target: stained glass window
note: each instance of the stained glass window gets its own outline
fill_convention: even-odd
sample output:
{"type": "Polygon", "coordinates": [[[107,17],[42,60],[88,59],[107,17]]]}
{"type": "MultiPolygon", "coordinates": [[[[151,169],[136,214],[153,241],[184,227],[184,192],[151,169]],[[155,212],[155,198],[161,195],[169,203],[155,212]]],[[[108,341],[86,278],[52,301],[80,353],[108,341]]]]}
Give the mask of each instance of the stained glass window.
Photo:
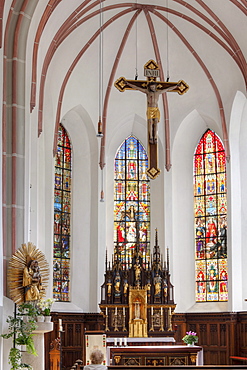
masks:
{"type": "Polygon", "coordinates": [[[148,161],[147,154],[143,146],[134,136],[129,136],[123,143],[118,150],[115,159],[115,178],[114,201],[114,246],[121,254],[121,259],[123,263],[129,264],[136,247],[139,250],[145,262],[148,262],[150,257],[150,186],[148,177],[146,173],[148,166],[148,161]]]}
{"type": "Polygon", "coordinates": [[[58,141],[57,150],[55,158],[55,173],[54,196],[54,239],[53,262],[53,296],[56,301],[69,301],[70,297],[70,238],[71,192],[71,147],[69,138],[66,131],[61,124],[58,131],[58,141]]]}
{"type": "Polygon", "coordinates": [[[222,142],[215,132],[211,130],[207,130],[198,143],[194,156],[194,205],[195,227],[195,258],[196,302],[215,301],[228,301],[228,280],[227,257],[227,209],[226,176],[226,160],[224,147],[222,142]]]}

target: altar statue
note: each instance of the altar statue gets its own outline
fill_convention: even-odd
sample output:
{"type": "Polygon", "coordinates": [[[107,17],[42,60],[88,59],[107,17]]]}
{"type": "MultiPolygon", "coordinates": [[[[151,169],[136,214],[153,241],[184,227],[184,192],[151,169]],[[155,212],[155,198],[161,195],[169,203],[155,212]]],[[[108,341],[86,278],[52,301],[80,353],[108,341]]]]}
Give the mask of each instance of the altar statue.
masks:
{"type": "Polygon", "coordinates": [[[138,258],[134,267],[135,271],[135,278],[137,285],[139,281],[140,284],[141,271],[141,267],[139,262],[139,258],[138,258]]]}
{"type": "Polygon", "coordinates": [[[117,273],[114,281],[115,293],[115,295],[120,295],[120,284],[121,282],[119,273],[117,273]]]}
{"type": "Polygon", "coordinates": [[[157,273],[154,279],[155,291],[155,296],[156,296],[160,295],[161,289],[161,277],[157,274],[159,273],[157,273]]]}
{"type": "Polygon", "coordinates": [[[40,292],[42,289],[42,278],[40,272],[39,266],[37,260],[32,260],[29,265],[24,268],[23,275],[23,285],[25,289],[25,300],[26,302],[31,301],[36,301],[40,299],[40,292]]]}

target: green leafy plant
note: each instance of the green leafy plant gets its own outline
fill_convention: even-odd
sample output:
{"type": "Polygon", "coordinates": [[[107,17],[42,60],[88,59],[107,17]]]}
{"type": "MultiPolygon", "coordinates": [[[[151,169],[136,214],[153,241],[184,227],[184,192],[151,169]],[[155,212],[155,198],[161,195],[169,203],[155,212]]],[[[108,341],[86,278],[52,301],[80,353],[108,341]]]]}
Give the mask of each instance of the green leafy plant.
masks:
{"type": "Polygon", "coordinates": [[[33,332],[37,327],[36,318],[37,314],[37,310],[35,306],[31,303],[24,303],[17,307],[17,311],[15,315],[8,317],[6,321],[8,324],[8,332],[4,334],[1,334],[1,337],[5,339],[13,338],[13,346],[10,350],[9,357],[9,364],[11,364],[11,370],[16,370],[22,368],[32,369],[31,365],[23,364],[21,361],[21,351],[15,345],[26,345],[27,352],[33,355],[38,356],[34,345],[33,338],[33,332]],[[23,319],[25,316],[26,320],[23,319]]]}
{"type": "Polygon", "coordinates": [[[21,352],[19,349],[15,348],[11,348],[10,350],[9,357],[9,363],[11,366],[11,370],[17,370],[21,368],[29,369],[31,370],[33,369],[31,365],[23,363],[21,363],[21,352]]]}
{"type": "Polygon", "coordinates": [[[38,314],[38,310],[35,304],[30,302],[25,302],[18,306],[18,310],[17,315],[25,315],[30,317],[34,319],[37,315],[38,314]]]}
{"type": "Polygon", "coordinates": [[[15,342],[17,345],[25,345],[28,353],[36,356],[38,355],[35,348],[33,338],[32,339],[33,334],[26,335],[25,333],[20,333],[16,339],[15,342]]]}
{"type": "Polygon", "coordinates": [[[190,332],[186,332],[186,335],[181,339],[187,344],[193,344],[198,342],[198,337],[196,332],[188,331],[190,332]]]}

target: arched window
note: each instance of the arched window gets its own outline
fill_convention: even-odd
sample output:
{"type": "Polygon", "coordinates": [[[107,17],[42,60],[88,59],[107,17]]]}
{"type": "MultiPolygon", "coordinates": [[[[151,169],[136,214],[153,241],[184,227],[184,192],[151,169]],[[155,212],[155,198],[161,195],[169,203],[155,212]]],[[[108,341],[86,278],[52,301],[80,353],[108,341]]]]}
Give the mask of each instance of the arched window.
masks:
{"type": "Polygon", "coordinates": [[[53,296],[56,301],[70,301],[70,232],[71,198],[71,166],[72,162],[71,155],[71,149],[70,140],[64,127],[60,124],[58,132],[58,141],[57,150],[55,158],[55,173],[54,196],[54,238],[53,261],[53,296]]]}
{"type": "Polygon", "coordinates": [[[195,239],[195,256],[196,264],[195,268],[196,276],[196,302],[228,301],[228,292],[227,251],[227,205],[226,182],[226,164],[225,151],[222,142],[215,132],[211,130],[207,130],[198,143],[194,156],[194,193],[195,239]]]}
{"type": "Polygon", "coordinates": [[[148,161],[147,154],[142,144],[133,136],[129,136],[123,143],[118,150],[115,159],[115,179],[114,202],[114,246],[116,251],[118,247],[122,262],[128,265],[136,247],[141,252],[144,262],[148,262],[150,257],[150,189],[149,180],[146,171],[148,167],[148,161]]]}

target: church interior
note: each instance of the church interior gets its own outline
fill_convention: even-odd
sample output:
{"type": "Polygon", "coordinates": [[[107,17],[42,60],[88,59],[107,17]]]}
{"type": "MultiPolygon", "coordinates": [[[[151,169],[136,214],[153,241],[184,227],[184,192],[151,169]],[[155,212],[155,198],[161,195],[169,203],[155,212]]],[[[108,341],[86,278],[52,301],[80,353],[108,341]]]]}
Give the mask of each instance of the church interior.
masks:
{"type": "Polygon", "coordinates": [[[247,247],[246,183],[247,179],[247,104],[246,97],[247,75],[247,0],[91,0],[2,0],[0,6],[0,66],[2,86],[0,90],[1,160],[0,267],[0,370],[19,369],[9,362],[9,354],[16,350],[17,327],[10,338],[5,338],[11,318],[21,318],[21,325],[25,325],[23,307],[32,307],[50,317],[52,321],[37,323],[33,331],[37,357],[18,349],[18,354],[35,370],[58,370],[82,369],[88,362],[89,348],[101,347],[105,352],[104,364],[115,370],[128,366],[183,366],[224,365],[233,368],[247,367],[247,247]],[[184,339],[188,332],[196,336],[195,345],[189,346],[184,339]]]}

